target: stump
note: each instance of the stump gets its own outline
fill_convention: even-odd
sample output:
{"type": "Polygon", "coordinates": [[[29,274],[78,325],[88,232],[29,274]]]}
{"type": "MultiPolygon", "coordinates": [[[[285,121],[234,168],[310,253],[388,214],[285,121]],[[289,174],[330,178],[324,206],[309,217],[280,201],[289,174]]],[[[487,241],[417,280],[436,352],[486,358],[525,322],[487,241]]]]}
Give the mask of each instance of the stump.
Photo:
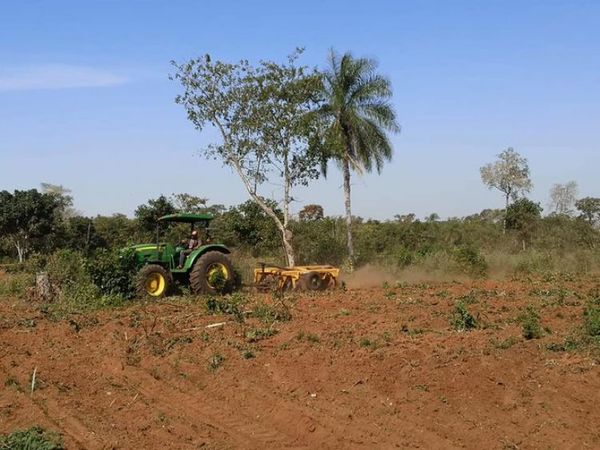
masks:
{"type": "Polygon", "coordinates": [[[54,290],[47,273],[45,272],[40,272],[36,274],[35,295],[38,300],[45,302],[49,302],[53,300],[54,294],[54,290]]]}

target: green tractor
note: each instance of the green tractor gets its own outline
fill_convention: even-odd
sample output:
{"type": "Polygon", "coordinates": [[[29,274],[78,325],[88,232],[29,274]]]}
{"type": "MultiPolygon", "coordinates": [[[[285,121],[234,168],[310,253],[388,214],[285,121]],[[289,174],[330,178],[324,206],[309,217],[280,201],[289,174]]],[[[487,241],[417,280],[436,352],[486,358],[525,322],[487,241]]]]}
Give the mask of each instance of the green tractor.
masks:
{"type": "Polygon", "coordinates": [[[158,298],[168,295],[171,291],[175,281],[189,286],[195,294],[220,294],[230,292],[236,288],[238,283],[237,278],[229,258],[230,251],[225,245],[210,243],[209,225],[213,217],[209,214],[178,213],[160,217],[157,222],[156,235],[156,243],[132,245],[125,250],[133,252],[137,269],[136,288],[138,296],[146,296],[158,298]],[[186,257],[183,265],[179,266],[181,252],[186,250],[185,243],[174,244],[160,242],[160,225],[167,223],[185,223],[190,225],[192,232],[198,228],[204,228],[204,236],[199,247],[192,250],[190,254],[186,257]]]}

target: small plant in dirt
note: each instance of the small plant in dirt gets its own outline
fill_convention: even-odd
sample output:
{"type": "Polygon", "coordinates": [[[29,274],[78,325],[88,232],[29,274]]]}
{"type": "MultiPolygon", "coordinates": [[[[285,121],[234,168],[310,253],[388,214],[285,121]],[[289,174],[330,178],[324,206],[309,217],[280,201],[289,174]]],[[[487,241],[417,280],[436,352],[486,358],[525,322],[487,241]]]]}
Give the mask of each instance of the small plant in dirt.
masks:
{"type": "Polygon", "coordinates": [[[245,359],[251,359],[255,358],[255,354],[252,349],[246,349],[242,351],[242,357],[245,359]]]}
{"type": "Polygon", "coordinates": [[[373,344],[373,342],[367,337],[362,337],[359,341],[359,343],[360,347],[367,348],[372,346],[373,344]]]}
{"type": "Polygon", "coordinates": [[[209,358],[208,362],[208,366],[209,368],[212,372],[216,372],[223,364],[225,360],[224,356],[219,353],[213,353],[209,358]]]}
{"type": "Polygon", "coordinates": [[[247,341],[251,343],[260,341],[266,339],[275,335],[279,332],[277,329],[270,327],[268,328],[253,328],[246,331],[245,335],[247,341]]]}
{"type": "Polygon", "coordinates": [[[540,324],[540,318],[539,314],[533,305],[528,305],[525,311],[518,319],[522,326],[522,334],[525,339],[537,339],[541,338],[543,334],[543,330],[540,324]]]}
{"type": "Polygon", "coordinates": [[[320,337],[314,333],[306,332],[302,330],[296,335],[296,339],[301,342],[308,342],[314,344],[320,343],[320,337]]]}
{"type": "Polygon", "coordinates": [[[63,450],[64,448],[61,437],[56,433],[47,431],[37,426],[25,430],[21,430],[13,432],[7,435],[0,435],[0,449],[21,450],[63,450]]]}
{"type": "Polygon", "coordinates": [[[478,327],[478,322],[476,318],[468,311],[464,302],[462,301],[458,301],[455,306],[453,312],[450,322],[453,329],[457,331],[467,331],[478,327]]]}
{"type": "Polygon", "coordinates": [[[474,304],[478,302],[477,296],[475,291],[473,290],[472,290],[466,294],[459,297],[457,299],[466,305],[474,304]]]}
{"type": "Polygon", "coordinates": [[[260,303],[255,306],[252,312],[253,317],[257,318],[261,321],[266,324],[272,324],[276,322],[283,322],[291,320],[292,316],[289,307],[282,301],[275,305],[271,305],[264,303],[260,303]]]}
{"type": "Polygon", "coordinates": [[[515,336],[511,336],[507,338],[502,340],[497,339],[493,339],[492,342],[493,346],[498,349],[502,349],[505,350],[510,348],[518,342],[518,337],[517,339],[515,336]]]}
{"type": "Polygon", "coordinates": [[[340,309],[338,316],[348,316],[350,315],[350,311],[344,308],[340,309]]]}
{"type": "Polygon", "coordinates": [[[247,299],[239,293],[235,293],[231,295],[219,297],[214,297],[210,296],[205,299],[205,307],[210,314],[224,314],[233,315],[237,321],[242,322],[244,321],[244,317],[243,306],[247,303],[247,299]]]}
{"type": "Polygon", "coordinates": [[[10,376],[5,380],[4,385],[5,387],[9,388],[13,388],[17,390],[18,391],[20,391],[20,386],[18,380],[12,376],[10,376]]]}

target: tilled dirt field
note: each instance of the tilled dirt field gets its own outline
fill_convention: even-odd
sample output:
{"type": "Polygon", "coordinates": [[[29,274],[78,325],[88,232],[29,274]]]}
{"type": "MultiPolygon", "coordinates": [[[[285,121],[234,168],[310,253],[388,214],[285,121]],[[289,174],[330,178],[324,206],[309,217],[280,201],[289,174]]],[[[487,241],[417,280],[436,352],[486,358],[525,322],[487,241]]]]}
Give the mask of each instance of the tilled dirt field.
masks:
{"type": "MultiPolygon", "coordinates": [[[[292,320],[267,323],[250,314],[242,323],[230,315],[208,315],[203,304],[188,304],[174,297],[155,304],[136,302],[127,307],[53,321],[20,300],[0,299],[0,433],[36,425],[61,432],[68,449],[325,448],[408,448],[571,449],[600,448],[600,376],[598,355],[586,348],[568,352],[548,350],[548,344],[560,343],[581,324],[584,301],[599,284],[593,279],[538,281],[492,281],[406,285],[298,296],[288,300],[292,320]],[[518,317],[530,302],[537,307],[546,334],[540,339],[524,340],[518,317]],[[449,323],[456,300],[461,298],[478,320],[479,329],[455,332],[449,323]],[[34,368],[36,372],[35,390],[30,392],[34,368]],[[220,321],[226,324],[205,328],[220,321]]],[[[254,297],[254,302],[277,305],[272,295],[254,297]]]]}

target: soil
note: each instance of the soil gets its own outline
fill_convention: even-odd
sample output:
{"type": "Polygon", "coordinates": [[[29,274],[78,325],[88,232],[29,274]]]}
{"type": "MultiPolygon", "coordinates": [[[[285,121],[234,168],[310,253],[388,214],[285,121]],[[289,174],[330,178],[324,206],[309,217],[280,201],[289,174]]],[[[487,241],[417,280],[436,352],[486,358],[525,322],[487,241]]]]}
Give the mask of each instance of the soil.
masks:
{"type": "MultiPolygon", "coordinates": [[[[155,303],[134,302],[126,307],[56,319],[17,299],[0,299],[0,434],[35,425],[62,433],[67,449],[381,448],[571,449],[600,448],[600,360],[593,350],[551,351],[547,345],[561,342],[582,324],[582,308],[591,290],[600,287],[594,279],[554,279],[515,281],[470,281],[391,285],[299,295],[286,300],[293,318],[267,325],[251,314],[241,323],[230,315],[209,315],[202,303],[171,298],[155,303]],[[540,339],[524,340],[518,318],[527,304],[535,304],[546,332],[540,339]],[[478,320],[479,328],[458,333],[449,323],[458,298],[478,320]]],[[[253,300],[276,306],[280,300],[269,294],[259,295],[253,300]]]]}

